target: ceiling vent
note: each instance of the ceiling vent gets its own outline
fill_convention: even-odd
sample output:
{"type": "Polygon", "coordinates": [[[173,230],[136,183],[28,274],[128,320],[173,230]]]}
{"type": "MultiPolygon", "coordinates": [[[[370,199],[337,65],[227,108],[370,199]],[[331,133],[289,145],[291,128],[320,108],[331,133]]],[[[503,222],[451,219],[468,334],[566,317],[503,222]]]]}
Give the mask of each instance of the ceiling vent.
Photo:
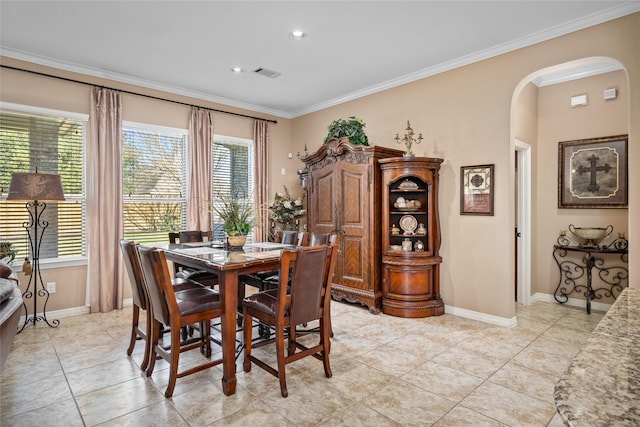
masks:
{"type": "Polygon", "coordinates": [[[281,75],[281,73],[261,67],[254,70],[255,73],[271,78],[275,78],[281,75]]]}

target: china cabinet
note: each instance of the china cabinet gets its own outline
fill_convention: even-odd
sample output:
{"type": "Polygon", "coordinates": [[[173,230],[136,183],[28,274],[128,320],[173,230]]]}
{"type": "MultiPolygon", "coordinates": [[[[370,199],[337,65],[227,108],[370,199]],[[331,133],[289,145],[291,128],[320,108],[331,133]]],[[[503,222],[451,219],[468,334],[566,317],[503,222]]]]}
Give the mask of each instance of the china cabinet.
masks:
{"type": "Polygon", "coordinates": [[[379,161],[382,177],[382,285],[382,309],[385,314],[403,317],[424,317],[444,314],[444,304],[440,296],[439,281],[439,270],[442,259],[439,255],[441,239],[438,211],[438,194],[439,170],[443,159],[419,157],[386,158],[379,161]]]}
{"type": "Polygon", "coordinates": [[[381,304],[380,274],[381,246],[381,184],[379,164],[381,159],[403,155],[400,150],[374,146],[356,146],[347,142],[331,139],[314,153],[301,158],[306,167],[301,176],[307,195],[307,226],[309,232],[330,233],[334,232],[339,234],[339,251],[331,290],[333,299],[359,303],[368,307],[370,312],[378,314],[381,304]]]}

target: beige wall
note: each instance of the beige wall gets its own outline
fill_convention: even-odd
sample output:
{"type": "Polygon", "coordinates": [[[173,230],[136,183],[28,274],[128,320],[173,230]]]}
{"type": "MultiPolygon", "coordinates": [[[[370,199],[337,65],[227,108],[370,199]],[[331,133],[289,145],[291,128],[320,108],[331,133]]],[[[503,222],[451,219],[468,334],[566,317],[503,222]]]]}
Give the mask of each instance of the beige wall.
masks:
{"type": "MultiPolygon", "coordinates": [[[[89,114],[90,102],[90,86],[8,69],[0,68],[0,101],[5,102],[84,114],[89,114]]],[[[203,101],[124,84],[58,70],[0,56],[1,64],[48,74],[120,89],[237,113],[277,120],[278,124],[270,124],[270,141],[269,158],[270,164],[279,164],[280,159],[287,159],[286,153],[291,152],[290,132],[291,120],[278,118],[203,101]]],[[[123,119],[127,121],[187,129],[189,116],[189,107],[177,104],[127,94],[123,94],[123,119]]],[[[44,283],[53,281],[57,282],[57,292],[51,295],[47,308],[48,312],[85,306],[86,286],[86,266],[78,266],[53,269],[43,268],[42,273],[44,283]]],[[[246,118],[214,112],[214,132],[221,135],[253,139],[253,121],[246,118]]],[[[269,178],[271,182],[281,186],[284,178],[292,178],[293,183],[299,182],[295,171],[287,171],[287,175],[281,176],[279,168],[272,168],[269,178]]],[[[124,287],[125,298],[131,298],[131,290],[127,280],[124,287]]],[[[20,280],[22,288],[26,287],[28,280],[20,273],[20,280]]],[[[38,310],[44,301],[39,299],[38,310]]]]}
{"type": "Polygon", "coordinates": [[[534,146],[538,138],[538,87],[530,82],[525,86],[517,100],[515,119],[512,124],[514,131],[515,139],[530,145],[534,146]]]}
{"type": "Polygon", "coordinates": [[[604,227],[611,224],[616,232],[628,232],[628,209],[558,209],[557,204],[558,172],[558,141],[564,141],[628,134],[628,107],[629,103],[627,78],[625,71],[617,71],[570,82],[543,87],[539,91],[538,151],[537,155],[540,160],[540,168],[546,172],[537,174],[536,186],[538,190],[534,204],[537,216],[537,226],[534,231],[536,252],[533,257],[532,292],[553,293],[558,283],[559,275],[557,266],[551,256],[552,247],[556,240],[561,229],[567,230],[569,224],[579,227],[591,226],[604,227]],[[571,108],[569,103],[571,96],[588,93],[589,101],[588,106],[571,108]],[[604,89],[618,87],[619,95],[616,100],[605,101],[603,97],[604,89]]]}
{"type": "MultiPolygon", "coordinates": [[[[511,319],[515,314],[513,291],[514,276],[513,231],[515,225],[514,202],[514,140],[521,131],[533,136],[538,132],[516,127],[517,102],[522,91],[539,71],[558,64],[589,57],[608,57],[620,62],[625,67],[629,82],[628,110],[630,142],[629,153],[630,163],[629,180],[630,206],[629,213],[631,286],[640,286],[637,278],[640,272],[640,168],[633,168],[633,161],[640,159],[640,148],[636,145],[640,137],[640,54],[640,14],[635,14],[542,43],[378,93],[295,119],[293,124],[292,141],[300,147],[305,143],[316,150],[321,144],[328,124],[336,118],[357,115],[367,123],[366,129],[372,143],[389,147],[397,147],[393,139],[396,132],[402,133],[409,119],[415,131],[424,133],[425,141],[413,151],[417,154],[430,156],[436,153],[446,159],[441,172],[440,212],[443,237],[441,291],[446,305],[511,319]],[[495,215],[491,217],[459,216],[459,166],[495,163],[495,215]]],[[[533,157],[533,166],[542,174],[557,167],[555,160],[533,157]]],[[[533,253],[549,251],[549,241],[546,237],[532,249],[533,253]]],[[[541,218],[535,218],[538,227],[544,227],[541,218]]],[[[543,190],[534,187],[534,196],[543,190]]]]}
{"type": "MultiPolygon", "coordinates": [[[[588,57],[608,57],[620,62],[625,68],[629,83],[629,187],[630,200],[629,205],[630,265],[632,286],[640,286],[637,278],[640,274],[640,168],[633,167],[640,159],[640,68],[640,14],[635,14],[525,48],[291,120],[279,119],[278,125],[272,126],[269,176],[271,192],[280,189],[282,184],[295,185],[298,177],[292,172],[303,166],[295,156],[306,145],[312,153],[322,144],[327,125],[336,118],[356,115],[363,119],[372,144],[398,148],[393,139],[396,132],[402,133],[409,119],[415,131],[423,133],[425,141],[413,151],[420,156],[438,156],[446,159],[441,171],[440,209],[443,237],[441,287],[446,306],[469,310],[509,319],[515,316],[513,291],[514,275],[513,233],[514,225],[514,140],[520,130],[515,127],[518,99],[522,90],[541,69],[559,64],[588,57]],[[459,166],[495,163],[495,215],[491,217],[459,216],[459,166]],[[294,153],[294,159],[287,159],[286,152],[294,153]],[[282,167],[286,167],[286,176],[279,175],[282,167]]],[[[88,103],[88,89],[13,72],[1,70],[0,100],[76,111],[83,104],[85,113],[88,103]]],[[[248,136],[249,122],[238,123],[229,116],[217,115],[217,133],[226,128],[236,136],[248,136]]],[[[184,121],[186,114],[178,107],[173,113],[167,113],[171,120],[184,121]]],[[[547,237],[532,252],[549,251],[547,237]]],[[[151,119],[159,117],[152,111],[134,111],[151,119]]],[[[536,168],[543,173],[545,159],[539,158],[536,168]]],[[[538,218],[538,226],[544,226],[538,218]]]]}

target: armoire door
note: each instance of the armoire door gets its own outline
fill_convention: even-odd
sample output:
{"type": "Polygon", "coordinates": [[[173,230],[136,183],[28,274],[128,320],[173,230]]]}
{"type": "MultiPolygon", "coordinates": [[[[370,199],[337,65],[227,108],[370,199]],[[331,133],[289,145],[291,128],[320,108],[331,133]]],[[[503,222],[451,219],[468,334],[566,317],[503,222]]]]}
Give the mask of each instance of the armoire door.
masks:
{"type": "MultiPolygon", "coordinates": [[[[338,228],[340,211],[338,200],[340,200],[338,189],[338,177],[335,171],[338,165],[336,163],[332,163],[314,171],[311,183],[310,193],[311,195],[308,199],[308,223],[310,226],[309,231],[320,233],[333,233],[340,232],[338,228]]],[[[341,251],[339,251],[338,258],[334,272],[334,284],[341,276],[341,251]]],[[[338,246],[342,246],[341,240],[338,246]]]]}
{"type": "Polygon", "coordinates": [[[342,255],[340,260],[341,284],[352,289],[372,290],[373,286],[370,276],[370,252],[371,248],[370,241],[371,231],[369,221],[371,215],[369,165],[356,164],[342,161],[338,169],[339,184],[336,191],[339,196],[340,215],[338,216],[342,255]]]}

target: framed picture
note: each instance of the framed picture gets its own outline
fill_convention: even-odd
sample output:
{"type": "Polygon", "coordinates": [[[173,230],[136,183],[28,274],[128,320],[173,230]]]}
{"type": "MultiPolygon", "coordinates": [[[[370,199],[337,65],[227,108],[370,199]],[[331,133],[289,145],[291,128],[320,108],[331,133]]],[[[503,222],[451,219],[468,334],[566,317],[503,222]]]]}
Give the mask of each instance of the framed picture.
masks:
{"type": "Polygon", "coordinates": [[[627,208],[628,204],[628,172],[627,155],[628,135],[606,137],[559,142],[558,167],[558,208],[627,208]]]}
{"type": "Polygon", "coordinates": [[[494,197],[494,164],[489,165],[469,166],[461,166],[461,188],[460,211],[460,215],[493,215],[494,197]]]}

